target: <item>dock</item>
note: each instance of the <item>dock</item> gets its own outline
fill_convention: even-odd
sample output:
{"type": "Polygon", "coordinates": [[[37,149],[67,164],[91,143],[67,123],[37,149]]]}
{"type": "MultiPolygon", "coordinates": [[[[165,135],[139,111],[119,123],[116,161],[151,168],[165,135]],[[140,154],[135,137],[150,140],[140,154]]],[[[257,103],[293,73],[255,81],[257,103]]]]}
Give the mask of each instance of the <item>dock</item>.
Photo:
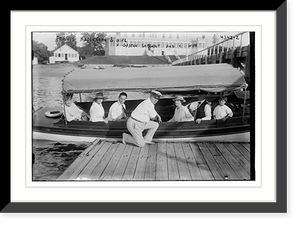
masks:
{"type": "Polygon", "coordinates": [[[128,144],[125,145],[120,142],[107,141],[96,139],[90,146],[85,149],[63,173],[58,177],[58,181],[82,180],[103,181],[217,181],[230,180],[239,181],[250,180],[250,143],[232,143],[210,142],[160,142],[152,144],[148,144],[142,148],[128,144]]]}

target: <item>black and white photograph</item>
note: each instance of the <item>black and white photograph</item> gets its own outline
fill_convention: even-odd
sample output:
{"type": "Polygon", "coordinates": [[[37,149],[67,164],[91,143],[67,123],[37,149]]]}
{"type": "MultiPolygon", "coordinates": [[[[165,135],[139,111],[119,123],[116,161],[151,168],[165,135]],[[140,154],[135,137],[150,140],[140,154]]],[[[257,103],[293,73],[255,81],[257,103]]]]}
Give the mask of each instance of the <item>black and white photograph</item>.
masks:
{"type": "Polygon", "coordinates": [[[124,30],[106,31],[101,30],[49,31],[32,29],[31,34],[31,52],[32,140],[32,169],[31,182],[58,182],[91,181],[99,182],[118,181],[131,182],[138,181],[149,182],[175,181],[179,182],[194,181],[241,181],[246,183],[257,180],[255,137],[255,85],[256,69],[255,64],[256,54],[255,49],[257,33],[251,30],[244,30],[154,31],[144,30],[132,31],[124,30]]]}
{"type": "MultiPolygon", "coordinates": [[[[287,213],[287,112],[287,4],[284,0],[281,4],[273,3],[258,10],[251,4],[233,11],[229,10],[235,4],[226,2],[226,7],[219,10],[202,9],[198,10],[61,10],[11,11],[10,39],[11,65],[10,138],[11,152],[3,152],[4,172],[8,174],[8,180],[2,179],[6,189],[2,213],[100,213],[109,215],[113,213],[139,213],[143,215],[168,213],[175,222],[179,213],[201,213],[197,222],[212,223],[210,216],[205,219],[205,213],[228,213],[287,213]]],[[[247,219],[236,218],[233,214],[228,220],[232,223],[254,224],[252,215],[247,219]]],[[[92,214],[83,219],[73,214],[74,222],[64,221],[75,225],[90,223],[92,214]]],[[[53,224],[52,215],[49,220],[35,218],[32,222],[53,224]]],[[[134,221],[155,223],[133,215],[134,221]]],[[[193,214],[186,214],[186,218],[178,223],[187,223],[193,214]]],[[[216,218],[215,224],[224,224],[223,219],[216,218]]]]}

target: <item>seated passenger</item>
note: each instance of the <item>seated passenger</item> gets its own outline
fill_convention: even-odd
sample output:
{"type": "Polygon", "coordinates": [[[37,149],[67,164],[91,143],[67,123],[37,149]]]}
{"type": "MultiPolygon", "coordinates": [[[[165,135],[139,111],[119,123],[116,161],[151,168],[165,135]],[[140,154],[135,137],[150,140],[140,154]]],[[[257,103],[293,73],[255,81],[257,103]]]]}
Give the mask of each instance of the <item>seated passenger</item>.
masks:
{"type": "Polygon", "coordinates": [[[109,110],[108,116],[107,119],[109,121],[114,121],[122,119],[126,119],[127,117],[126,113],[126,109],[125,102],[127,98],[127,94],[125,92],[121,92],[119,95],[119,97],[118,101],[112,104],[109,110]]]}
{"type": "Polygon", "coordinates": [[[175,106],[176,106],[174,114],[172,118],[167,122],[180,122],[193,121],[194,119],[194,118],[189,111],[187,107],[182,105],[182,104],[186,102],[182,96],[180,94],[173,99],[174,103],[175,101],[175,106]]]}
{"type": "Polygon", "coordinates": [[[88,115],[76,105],[72,102],[72,96],[68,95],[65,95],[63,98],[64,104],[63,108],[65,117],[68,122],[73,121],[83,121],[88,120],[85,118],[89,116],[88,115]]]}
{"type": "Polygon", "coordinates": [[[211,106],[209,102],[207,101],[206,100],[206,94],[203,92],[202,92],[198,94],[198,101],[190,103],[189,109],[194,118],[195,122],[199,124],[200,124],[202,120],[211,120],[211,106]]]}
{"type": "Polygon", "coordinates": [[[90,109],[90,121],[95,122],[103,122],[107,124],[109,120],[105,119],[105,114],[104,107],[103,109],[102,103],[105,98],[103,95],[103,93],[97,93],[94,99],[94,101],[90,109]]]}
{"type": "Polygon", "coordinates": [[[233,115],[233,113],[231,109],[226,105],[225,104],[227,101],[227,97],[221,97],[223,96],[219,97],[219,105],[214,109],[213,114],[214,119],[219,120],[225,121],[228,117],[232,117],[233,115]]]}

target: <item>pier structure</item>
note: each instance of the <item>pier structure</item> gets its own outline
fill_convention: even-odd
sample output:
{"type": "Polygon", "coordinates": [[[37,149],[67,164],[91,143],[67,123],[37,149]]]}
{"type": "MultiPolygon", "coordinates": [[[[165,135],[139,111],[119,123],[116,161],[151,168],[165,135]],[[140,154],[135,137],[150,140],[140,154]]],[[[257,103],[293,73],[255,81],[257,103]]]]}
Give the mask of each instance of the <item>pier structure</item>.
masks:
{"type": "Polygon", "coordinates": [[[57,181],[79,181],[83,180],[102,181],[222,181],[226,180],[237,181],[248,181],[252,179],[251,168],[250,144],[238,142],[229,143],[223,142],[159,142],[152,144],[148,144],[141,148],[136,146],[119,142],[96,139],[87,149],[83,151],[65,171],[58,177],[57,181]]]}

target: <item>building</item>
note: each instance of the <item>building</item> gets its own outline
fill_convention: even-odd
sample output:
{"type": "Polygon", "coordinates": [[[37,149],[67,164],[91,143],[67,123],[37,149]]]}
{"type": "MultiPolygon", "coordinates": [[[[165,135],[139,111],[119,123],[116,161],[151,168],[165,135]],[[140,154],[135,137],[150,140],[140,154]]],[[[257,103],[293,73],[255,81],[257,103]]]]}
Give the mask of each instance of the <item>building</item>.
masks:
{"type": "Polygon", "coordinates": [[[167,33],[163,32],[117,32],[110,35],[106,40],[105,51],[105,55],[123,55],[130,56],[146,55],[150,56],[171,55],[179,56],[182,55],[186,56],[207,47],[206,43],[206,39],[202,36],[197,37],[193,35],[194,38],[188,36],[192,35],[184,32],[171,32],[167,33]]]}
{"type": "Polygon", "coordinates": [[[32,65],[37,65],[38,63],[38,59],[35,55],[32,61],[32,65]]]}
{"type": "Polygon", "coordinates": [[[75,62],[79,61],[79,53],[75,50],[66,44],[64,44],[64,45],[60,47],[53,51],[54,56],[50,57],[49,58],[49,63],[66,62],[75,62]]]}

